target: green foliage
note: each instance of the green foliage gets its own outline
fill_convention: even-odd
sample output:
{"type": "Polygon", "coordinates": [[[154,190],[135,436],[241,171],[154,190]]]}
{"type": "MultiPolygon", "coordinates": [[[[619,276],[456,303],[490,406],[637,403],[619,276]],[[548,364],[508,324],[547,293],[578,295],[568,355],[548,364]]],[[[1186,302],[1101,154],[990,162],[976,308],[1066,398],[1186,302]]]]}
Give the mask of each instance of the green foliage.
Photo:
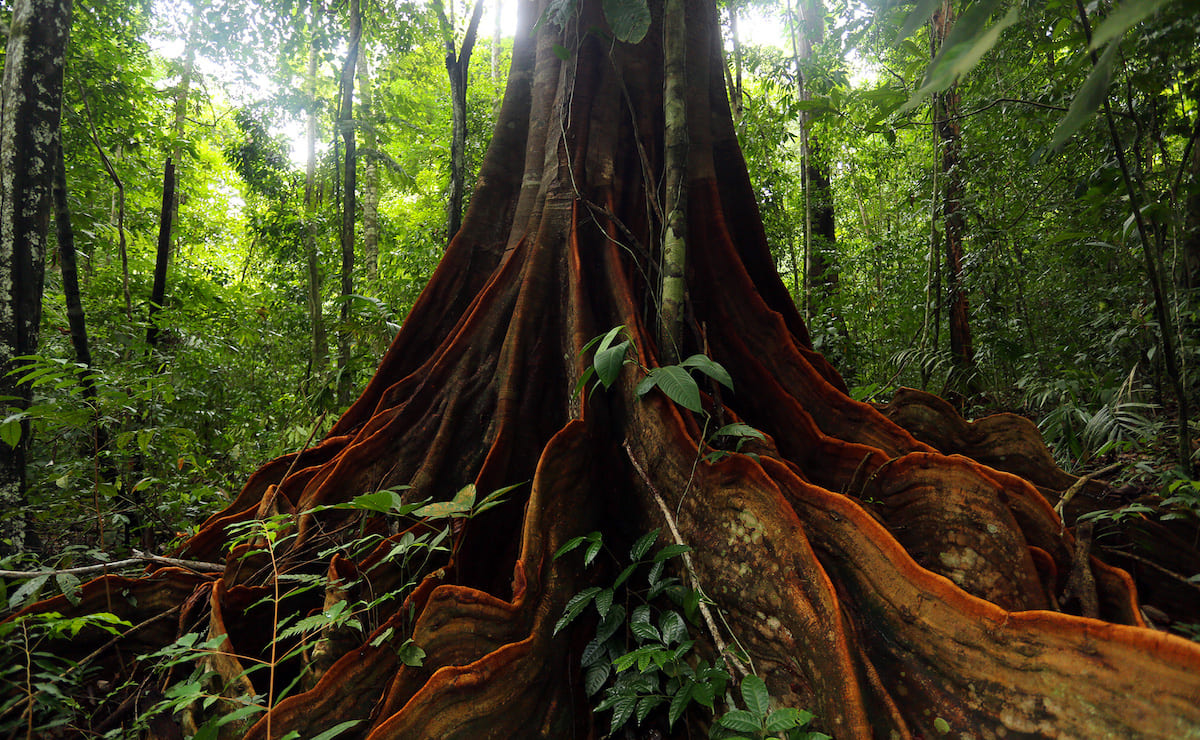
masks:
{"type": "MultiPolygon", "coordinates": [[[[827,740],[827,735],[803,729],[814,718],[810,713],[788,708],[771,709],[766,684],[756,675],[745,676],[739,685],[740,706],[729,690],[735,682],[721,659],[710,663],[693,632],[697,628],[699,603],[712,604],[700,591],[685,587],[678,577],[667,574],[668,564],[691,550],[683,544],[670,544],[652,552],[660,531],[656,529],[641,536],[630,548],[628,561],[610,587],[592,586],[571,597],[553,631],[558,634],[594,607],[597,623],[595,634],[582,651],[581,662],[585,692],[596,701],[594,712],[611,712],[609,736],[613,736],[632,720],[638,727],[665,719],[668,731],[689,711],[725,712],[714,718],[713,738],[788,738],[792,740],[827,740]]],[[[556,560],[584,546],[584,567],[590,567],[603,546],[600,532],[594,532],[566,541],[553,556],[556,560]]]]}

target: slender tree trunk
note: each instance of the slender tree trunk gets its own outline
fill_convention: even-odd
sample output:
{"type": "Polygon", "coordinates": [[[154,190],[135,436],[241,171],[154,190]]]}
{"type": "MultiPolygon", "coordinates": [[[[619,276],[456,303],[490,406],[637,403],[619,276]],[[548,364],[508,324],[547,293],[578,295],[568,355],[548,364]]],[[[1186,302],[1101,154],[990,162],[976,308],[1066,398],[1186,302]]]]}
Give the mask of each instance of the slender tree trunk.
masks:
{"type": "Polygon", "coordinates": [[[339,406],[347,406],[351,399],[351,366],[350,298],[354,293],[353,271],[354,267],[356,204],[356,141],[353,105],[356,68],[362,33],[360,0],[350,0],[348,48],[341,79],[340,127],[344,150],[343,204],[341,226],[341,294],[340,327],[338,333],[338,369],[337,398],[339,406]]]}
{"type": "Polygon", "coordinates": [[[686,60],[686,21],[684,0],[665,0],[663,15],[663,36],[664,62],[663,95],[665,154],[664,179],[665,185],[663,259],[659,346],[663,364],[675,364],[682,358],[681,347],[686,295],[688,180],[688,161],[689,147],[686,60]]]}
{"type": "Polygon", "coordinates": [[[446,53],[445,64],[451,86],[452,126],[449,196],[446,206],[447,222],[447,244],[455,237],[461,225],[466,173],[466,114],[469,65],[485,0],[476,0],[460,50],[456,51],[452,17],[448,19],[440,2],[435,4],[446,53]]]}
{"type": "Polygon", "coordinates": [[[743,65],[742,52],[738,27],[738,10],[735,4],[731,3],[728,8],[730,23],[730,32],[732,43],[734,68],[730,96],[732,112],[735,122],[740,122],[743,114],[743,65]]]}
{"type": "Polygon", "coordinates": [[[363,160],[364,179],[363,192],[363,257],[365,265],[367,285],[372,292],[378,292],[378,274],[380,230],[378,209],[380,201],[377,133],[373,105],[373,87],[367,58],[363,57],[359,74],[360,104],[360,119],[365,153],[363,160]]]}
{"type": "MultiPolygon", "coordinates": [[[[88,367],[92,365],[84,308],[81,300],[74,232],[71,221],[64,155],[60,141],[56,151],[53,187],[56,235],[59,250],[64,296],[72,344],[76,355],[76,361],[88,367]]],[[[95,389],[90,372],[84,379],[83,390],[85,398],[95,400],[95,389]]]]}
{"type": "MultiPolygon", "coordinates": [[[[14,3],[0,92],[0,395],[18,399],[4,404],[23,410],[31,401],[31,388],[17,383],[15,357],[36,353],[38,347],[47,242],[52,207],[52,182],[59,136],[64,63],[71,29],[72,7],[70,0],[18,0],[14,3]]],[[[0,441],[0,511],[13,514],[0,521],[0,553],[23,551],[29,543],[26,513],[26,458],[30,429],[27,419],[22,421],[20,438],[14,447],[0,441]]]]}
{"type": "MultiPolygon", "coordinates": [[[[306,290],[311,338],[309,374],[318,375],[324,371],[328,357],[328,344],[323,316],[323,307],[320,264],[317,240],[318,225],[317,220],[316,146],[318,121],[317,78],[318,56],[317,41],[315,31],[310,29],[310,33],[306,77],[308,112],[306,130],[306,166],[304,208],[305,215],[304,250],[306,269],[306,290]]],[[[310,23],[315,24],[319,16],[319,0],[314,0],[310,10],[310,23]]]]}
{"type": "MultiPolygon", "coordinates": [[[[960,160],[959,98],[956,85],[934,96],[935,124],[939,133],[942,149],[942,214],[943,228],[942,239],[945,250],[946,282],[948,293],[949,334],[951,354],[959,375],[956,385],[966,392],[972,393],[975,382],[975,364],[970,324],[968,298],[964,278],[964,240],[966,221],[962,205],[963,191],[963,173],[960,160]]],[[[954,25],[955,17],[952,0],[944,0],[932,18],[936,53],[954,25]]]]}
{"type": "Polygon", "coordinates": [[[156,315],[165,304],[167,275],[171,250],[172,224],[172,216],[174,209],[176,190],[175,163],[169,158],[164,165],[162,200],[155,266],[152,289],[149,304],[146,342],[150,351],[157,347],[159,332],[156,315]]]}

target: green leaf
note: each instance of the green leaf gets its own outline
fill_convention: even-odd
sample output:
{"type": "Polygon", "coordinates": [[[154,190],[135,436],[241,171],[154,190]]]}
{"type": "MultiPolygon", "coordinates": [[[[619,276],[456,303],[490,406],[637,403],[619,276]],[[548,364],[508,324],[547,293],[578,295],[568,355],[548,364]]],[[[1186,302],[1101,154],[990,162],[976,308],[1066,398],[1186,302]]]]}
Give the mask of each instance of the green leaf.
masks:
{"type": "Polygon", "coordinates": [[[80,585],[80,579],[75,575],[68,573],[57,573],[55,577],[57,585],[70,604],[77,606],[80,602],[80,598],[78,594],[80,585]]]}
{"type": "Polygon", "coordinates": [[[671,611],[666,611],[660,619],[660,630],[663,642],[669,645],[682,641],[687,635],[687,627],[685,621],[677,612],[671,611]]]}
{"type": "Polygon", "coordinates": [[[616,380],[619,373],[624,364],[626,353],[631,343],[627,340],[616,345],[600,349],[595,355],[593,363],[599,380],[606,388],[611,387],[616,380]]]}
{"type": "Polygon", "coordinates": [[[672,696],[668,711],[668,715],[669,729],[681,717],[690,702],[694,685],[694,681],[689,679],[681,685],[680,689],[672,696]]]}
{"type": "Polygon", "coordinates": [[[633,44],[639,43],[645,36],[650,26],[650,12],[646,0],[603,0],[603,9],[605,17],[615,37],[620,41],[633,44]]]}
{"type": "Polygon", "coordinates": [[[22,435],[22,429],[21,422],[28,415],[24,412],[11,414],[0,422],[0,439],[11,448],[15,448],[19,443],[22,435]]]}
{"type": "Polygon", "coordinates": [[[731,423],[722,427],[715,432],[713,436],[730,436],[740,438],[750,438],[762,440],[765,439],[765,435],[757,429],[749,425],[742,423],[731,423]]]}
{"type": "Polygon", "coordinates": [[[586,645],[581,657],[581,666],[587,668],[603,661],[605,655],[607,651],[604,641],[599,639],[593,639],[586,645]]]}
{"type": "Polygon", "coordinates": [[[634,563],[625,567],[615,580],[613,586],[615,588],[621,585],[631,576],[640,563],[634,563]]]}
{"type": "Polygon", "coordinates": [[[1061,151],[1068,139],[1082,126],[1089,121],[1100,107],[1108,93],[1111,73],[1119,44],[1111,44],[1097,62],[1091,73],[1077,92],[1068,110],[1053,132],[1048,148],[1055,152],[1061,151]]]}
{"type": "Polygon", "coordinates": [[[642,698],[638,703],[636,711],[636,722],[639,727],[651,711],[666,700],[662,695],[653,695],[642,698]]]}
{"type": "Polygon", "coordinates": [[[1090,49],[1095,50],[1111,41],[1124,35],[1126,31],[1153,14],[1166,5],[1171,0],[1125,0],[1121,5],[1112,11],[1097,27],[1093,35],[1090,49]]]}
{"type": "Polygon", "coordinates": [[[572,538],[562,545],[554,554],[552,559],[555,560],[575,549],[585,541],[588,539],[588,536],[579,536],[572,538]]]}
{"type": "Polygon", "coordinates": [[[634,635],[644,641],[660,641],[661,639],[659,632],[650,622],[650,606],[642,605],[635,609],[630,620],[630,629],[634,635]]]}
{"type": "Polygon", "coordinates": [[[640,561],[657,539],[660,530],[657,528],[648,532],[639,538],[634,544],[630,552],[630,559],[633,561],[640,561]]]}
{"type": "Polygon", "coordinates": [[[572,597],[567,604],[564,610],[564,615],[559,619],[554,628],[553,633],[555,635],[565,627],[579,615],[593,598],[602,590],[598,587],[590,587],[572,597]]]}
{"type": "Polygon", "coordinates": [[[589,566],[594,560],[601,548],[602,544],[599,532],[594,532],[595,537],[591,542],[584,555],[584,563],[585,567],[589,566]]]}
{"type": "Polygon", "coordinates": [[[931,18],[932,14],[940,4],[942,0],[919,0],[916,7],[906,16],[905,22],[892,43],[897,43],[909,37],[922,25],[931,18]]]}
{"type": "Polygon", "coordinates": [[[732,710],[722,715],[718,720],[718,724],[724,727],[737,732],[747,732],[754,733],[761,729],[762,724],[758,717],[746,710],[732,710]]]}
{"type": "Polygon", "coordinates": [[[584,682],[585,693],[589,696],[596,694],[603,686],[611,674],[612,668],[607,662],[602,662],[589,667],[585,673],[584,682]]]}
{"type": "Polygon", "coordinates": [[[568,61],[571,55],[570,50],[564,46],[559,44],[554,44],[552,48],[555,55],[562,61],[568,61]]]}
{"type": "Polygon", "coordinates": [[[800,710],[793,708],[782,708],[771,712],[764,723],[763,728],[767,733],[776,733],[788,730],[801,725],[800,716],[800,710]]]}
{"type": "Polygon", "coordinates": [[[312,740],[331,740],[351,728],[361,723],[366,720],[359,719],[357,720],[351,720],[343,722],[313,737],[312,740]]]}
{"type": "Polygon", "coordinates": [[[14,609],[23,604],[26,598],[35,596],[40,590],[49,578],[49,573],[32,578],[20,586],[9,598],[8,605],[10,609],[14,609]]]}
{"type": "Polygon", "coordinates": [[[934,721],[934,729],[940,734],[946,734],[950,732],[951,728],[948,722],[944,719],[938,716],[934,721]]]}
{"type": "Polygon", "coordinates": [[[637,696],[622,696],[612,704],[613,714],[609,731],[615,733],[615,731],[625,724],[632,715],[635,709],[637,700],[637,696]]]}
{"type": "Polygon", "coordinates": [[[732,379],[727,370],[721,365],[703,354],[695,354],[682,361],[680,365],[685,368],[693,368],[698,370],[732,391],[733,385],[732,379]]]}
{"type": "Polygon", "coordinates": [[[607,616],[609,610],[612,605],[614,593],[612,589],[605,589],[598,593],[595,599],[595,605],[602,620],[607,616]]]}
{"type": "Polygon", "coordinates": [[[636,387],[636,393],[640,398],[656,386],[672,401],[696,413],[700,413],[702,409],[698,385],[685,369],[677,365],[671,365],[651,369],[649,375],[636,387]]]}
{"type": "Polygon", "coordinates": [[[402,499],[398,493],[389,489],[385,489],[371,493],[359,495],[352,500],[352,507],[386,514],[403,505],[402,499]]]}
{"type": "Polygon", "coordinates": [[[769,694],[764,681],[758,676],[752,674],[746,676],[741,683],[740,692],[747,709],[758,718],[756,724],[761,724],[762,718],[765,718],[769,710],[769,694]]]}
{"type": "Polygon", "coordinates": [[[980,0],[969,7],[959,18],[943,43],[938,55],[930,65],[921,88],[897,112],[902,114],[916,107],[929,95],[946,89],[971,70],[986,53],[995,45],[1003,31],[1019,19],[1020,4],[1014,4],[1001,20],[988,27],[987,22],[993,12],[1000,4],[1001,0],[980,0]]]}
{"type": "Polygon", "coordinates": [[[653,562],[661,562],[674,557],[690,552],[692,548],[684,544],[672,543],[661,548],[653,557],[653,562]]]}
{"type": "Polygon", "coordinates": [[[403,643],[398,649],[398,656],[402,663],[411,667],[420,667],[426,655],[425,651],[420,647],[410,638],[403,643]]]}
{"type": "Polygon", "coordinates": [[[462,517],[471,511],[475,503],[476,491],[474,484],[466,484],[455,496],[451,501],[432,503],[420,508],[414,512],[415,516],[422,518],[440,519],[462,517]]]}

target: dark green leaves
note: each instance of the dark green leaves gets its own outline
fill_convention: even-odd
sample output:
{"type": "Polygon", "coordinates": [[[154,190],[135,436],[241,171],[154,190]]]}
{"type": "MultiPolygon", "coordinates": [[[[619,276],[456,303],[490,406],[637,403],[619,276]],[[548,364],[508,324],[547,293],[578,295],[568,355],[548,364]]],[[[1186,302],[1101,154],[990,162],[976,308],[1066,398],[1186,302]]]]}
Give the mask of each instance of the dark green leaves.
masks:
{"type": "Polygon", "coordinates": [[[1056,127],[1048,147],[1052,151],[1057,152],[1061,151],[1067,140],[1082,126],[1091,119],[1102,105],[1108,93],[1112,69],[1119,43],[1110,44],[1101,56],[1082,86],[1078,90],[1066,114],[1056,127]]]}

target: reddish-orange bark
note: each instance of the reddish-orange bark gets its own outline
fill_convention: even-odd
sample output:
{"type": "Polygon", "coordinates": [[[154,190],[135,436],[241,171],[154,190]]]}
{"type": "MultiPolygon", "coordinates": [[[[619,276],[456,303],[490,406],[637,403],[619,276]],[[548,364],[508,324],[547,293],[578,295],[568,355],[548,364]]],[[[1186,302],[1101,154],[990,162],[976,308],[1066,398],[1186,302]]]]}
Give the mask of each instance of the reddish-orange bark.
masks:
{"type": "MultiPolygon", "coordinates": [[[[162,568],[137,581],[101,580],[88,586],[81,609],[103,609],[108,599],[136,620],[182,603],[174,630],[146,631],[132,648],[136,653],[197,627],[226,640],[216,669],[231,677],[252,661],[270,659],[273,572],[329,573],[332,582],[379,595],[405,577],[382,557],[397,534],[366,556],[316,557],[360,530],[389,532],[385,518],[313,508],[405,483],[412,499],[446,500],[468,482],[485,491],[530,479],[506,502],[455,529],[455,561],[429,575],[407,599],[364,616],[369,635],[327,634],[321,660],[296,658],[277,666],[276,687],[309,669],[316,686],[280,702],[245,733],[250,737],[310,736],[343,721],[363,720],[348,736],[379,738],[595,737],[608,727],[592,717],[580,685],[579,652],[587,625],[554,637],[551,630],[569,598],[591,583],[570,558],[551,558],[565,540],[598,528],[615,547],[664,522],[655,495],[664,498],[692,552],[696,574],[779,703],[815,711],[816,725],[837,738],[932,737],[938,717],[967,737],[1181,737],[1200,732],[1200,647],[1143,626],[1132,581],[1122,572],[1085,558],[1099,619],[1063,613],[1063,590],[1076,558],[1076,542],[1034,484],[1057,489],[1072,480],[1049,462],[1032,428],[986,422],[968,426],[933,399],[901,398],[883,413],[849,398],[837,373],[816,353],[770,258],[722,88],[715,8],[704,0],[690,0],[688,60],[690,129],[689,286],[692,320],[684,355],[704,348],[733,375],[736,392],[721,394],[721,417],[751,424],[767,436],[714,463],[696,459],[707,447],[698,418],[656,393],[635,399],[640,372],[627,365],[615,387],[580,400],[570,390],[590,359],[580,351],[588,340],[618,323],[629,327],[640,364],[655,365],[652,250],[659,227],[646,188],[661,170],[661,51],[657,24],[636,48],[575,30],[602,25],[597,3],[585,2],[565,33],[546,22],[536,36],[519,35],[500,123],[461,231],[364,392],[318,446],[264,465],[229,507],[207,520],[183,556],[229,563],[216,581],[162,568]],[[278,513],[293,515],[295,538],[277,553],[277,564],[223,552],[231,524],[278,513]],[[423,666],[404,666],[394,648],[410,635],[426,654],[423,666]],[[160,595],[122,606],[126,587],[160,595]],[[564,62],[554,45],[573,51],[564,62]]],[[[287,614],[321,610],[319,594],[280,602],[287,614]]],[[[707,720],[697,714],[675,728],[674,737],[697,736],[707,720]]],[[[112,666],[137,675],[139,668],[113,654],[112,666]]],[[[257,694],[268,688],[261,670],[249,677],[257,694]]],[[[35,608],[69,609],[60,598],[35,608]]],[[[538,18],[538,7],[524,6],[526,22],[538,18]]]]}

